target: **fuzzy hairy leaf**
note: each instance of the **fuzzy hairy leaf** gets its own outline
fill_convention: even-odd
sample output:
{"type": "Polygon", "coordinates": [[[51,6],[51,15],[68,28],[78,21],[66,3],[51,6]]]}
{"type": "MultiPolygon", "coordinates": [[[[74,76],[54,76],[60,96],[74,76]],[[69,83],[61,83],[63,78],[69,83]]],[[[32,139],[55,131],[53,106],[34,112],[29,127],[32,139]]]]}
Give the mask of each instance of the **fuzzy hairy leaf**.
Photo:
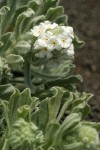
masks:
{"type": "Polygon", "coordinates": [[[34,15],[34,11],[30,8],[29,9],[18,16],[17,19],[15,26],[15,33],[16,39],[18,39],[20,35],[23,31],[23,29],[26,30],[24,29],[28,27],[26,27],[29,19],[31,17],[34,15]],[[25,24],[25,22],[26,22],[26,23],[25,24]]]}
{"type": "Polygon", "coordinates": [[[76,47],[77,49],[77,47],[80,48],[85,45],[85,42],[80,40],[76,35],[73,41],[73,42],[76,47]]]}
{"type": "Polygon", "coordinates": [[[67,118],[66,116],[66,118],[58,130],[57,135],[56,133],[56,137],[53,143],[54,146],[60,145],[62,142],[62,138],[64,134],[65,133],[70,130],[71,130],[80,122],[81,118],[81,114],[75,113],[70,114],[67,118]]]}
{"type": "Polygon", "coordinates": [[[48,102],[48,106],[49,116],[49,121],[54,120],[52,119],[56,119],[57,116],[60,108],[62,97],[64,92],[58,87],[52,87],[54,88],[50,89],[54,91],[54,96],[51,98],[50,99],[48,102]]]}
{"type": "Polygon", "coordinates": [[[40,103],[39,110],[39,127],[44,133],[45,131],[45,129],[47,125],[49,117],[48,106],[48,98],[44,100],[40,103]]]}
{"type": "Polygon", "coordinates": [[[5,33],[1,38],[1,42],[4,44],[0,47],[0,54],[3,54],[7,51],[11,44],[10,35],[11,37],[11,32],[9,32],[5,33]]]}
{"type": "Polygon", "coordinates": [[[39,0],[35,1],[37,0],[32,0],[28,3],[29,4],[27,5],[35,11],[37,11],[40,6],[41,2],[39,0]]]}
{"type": "Polygon", "coordinates": [[[46,18],[48,20],[53,21],[58,17],[64,13],[64,10],[62,6],[57,6],[59,7],[51,8],[47,11],[46,18]]]}
{"type": "Polygon", "coordinates": [[[4,99],[8,100],[10,96],[11,96],[15,89],[13,85],[9,84],[4,84],[6,85],[0,85],[0,99],[4,99]]]}
{"type": "Polygon", "coordinates": [[[68,21],[68,16],[66,15],[62,15],[59,17],[56,17],[58,18],[54,21],[59,24],[67,25],[68,21]]]}
{"type": "Polygon", "coordinates": [[[23,65],[24,60],[22,56],[18,55],[11,54],[9,55],[8,55],[6,59],[7,63],[11,68],[11,69],[16,70],[22,69],[21,68],[23,65]]]}
{"type": "Polygon", "coordinates": [[[0,47],[4,45],[3,44],[0,40],[0,47]]]}
{"type": "Polygon", "coordinates": [[[44,148],[47,148],[50,144],[51,146],[56,136],[58,130],[60,126],[60,125],[56,120],[52,120],[47,126],[46,131],[45,138],[46,144],[45,142],[44,148]]]}
{"type": "Polygon", "coordinates": [[[15,47],[15,50],[18,54],[23,55],[24,55],[30,51],[31,46],[28,42],[24,41],[21,41],[17,43],[15,47]]]}

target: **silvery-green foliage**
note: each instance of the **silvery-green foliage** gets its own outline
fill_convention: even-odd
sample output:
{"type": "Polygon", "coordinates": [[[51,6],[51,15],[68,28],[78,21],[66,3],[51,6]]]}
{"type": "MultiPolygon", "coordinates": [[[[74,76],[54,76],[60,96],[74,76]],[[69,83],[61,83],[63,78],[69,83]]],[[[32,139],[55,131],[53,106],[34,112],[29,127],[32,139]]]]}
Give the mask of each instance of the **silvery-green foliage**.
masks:
{"type": "Polygon", "coordinates": [[[92,97],[92,94],[82,93],[77,91],[77,85],[83,81],[81,76],[72,74],[75,67],[73,63],[74,58],[74,54],[73,47],[68,46],[67,49],[64,49],[67,46],[66,43],[61,43],[61,38],[66,40],[66,36],[62,33],[65,32],[69,40],[71,45],[76,47],[80,47],[85,44],[82,40],[81,42],[76,35],[74,35],[72,28],[68,26],[67,22],[68,18],[64,13],[64,10],[62,6],[59,6],[59,0],[2,0],[0,3],[0,150],[75,150],[100,150],[100,141],[99,137],[100,127],[100,123],[96,123],[88,122],[84,121],[86,117],[90,111],[90,107],[88,104],[89,99],[92,97]],[[45,34],[47,36],[49,31],[50,39],[51,40],[53,35],[54,40],[58,40],[61,45],[61,48],[53,46],[49,55],[50,56],[52,53],[52,57],[48,57],[47,53],[41,53],[43,46],[43,34],[39,37],[40,33],[39,29],[41,28],[43,32],[45,27],[45,34]],[[39,49],[35,48],[40,45],[39,49]],[[65,50],[67,50],[68,53],[65,53],[65,50]],[[61,52],[62,48],[64,53],[61,52]],[[42,46],[41,43],[41,38],[42,40],[42,46]],[[46,28],[47,23],[47,30],[46,28]],[[43,57],[36,57],[41,56],[43,57]]]}
{"type": "Polygon", "coordinates": [[[96,149],[99,145],[99,133],[96,131],[99,131],[99,125],[95,123],[93,124],[86,122],[86,124],[83,120],[84,116],[88,114],[88,112],[83,110],[88,107],[87,106],[86,100],[87,102],[91,97],[91,95],[89,94],[84,93],[80,95],[80,93],[74,93],[70,92],[70,93],[66,90],[62,88],[58,87],[54,87],[50,90],[51,92],[51,96],[49,96],[45,99],[41,100],[36,97],[31,97],[31,93],[29,89],[25,89],[21,94],[17,89],[10,98],[9,101],[3,100],[1,102],[1,109],[4,115],[3,114],[3,119],[1,123],[1,125],[3,132],[1,133],[2,137],[0,140],[0,148],[3,149],[5,145],[5,143],[9,150],[10,146],[11,147],[16,150],[20,148],[29,149],[27,148],[39,150],[40,149],[46,150],[53,149],[61,149],[61,147],[65,150],[71,150],[75,148],[84,150],[86,148],[87,150],[90,149],[96,149]],[[63,118],[63,116],[66,111],[67,115],[63,118]],[[6,128],[2,128],[5,126],[6,124],[6,128]],[[79,103],[77,102],[79,99],[79,103]],[[86,143],[87,141],[87,145],[86,147],[86,143]],[[83,111],[84,113],[81,112],[83,111]],[[84,128],[84,133],[83,131],[84,128]]]}

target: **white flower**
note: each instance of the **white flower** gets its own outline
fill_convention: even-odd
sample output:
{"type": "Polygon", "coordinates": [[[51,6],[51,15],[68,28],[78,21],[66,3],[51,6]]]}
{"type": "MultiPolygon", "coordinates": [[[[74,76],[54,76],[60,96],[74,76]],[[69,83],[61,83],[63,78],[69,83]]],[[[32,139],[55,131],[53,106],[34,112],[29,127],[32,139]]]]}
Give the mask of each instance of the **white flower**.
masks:
{"type": "Polygon", "coordinates": [[[41,39],[47,43],[49,40],[53,35],[53,33],[49,31],[48,31],[44,33],[39,36],[39,39],[41,39]]]}
{"type": "Polygon", "coordinates": [[[34,44],[34,48],[36,49],[40,49],[45,47],[49,47],[50,50],[49,42],[48,44],[48,42],[53,35],[53,33],[48,31],[47,33],[41,34],[34,44]]]}
{"type": "Polygon", "coordinates": [[[48,30],[56,28],[56,27],[59,25],[55,23],[51,23],[50,21],[46,21],[42,23],[40,23],[40,26],[46,30],[48,30]]]}
{"type": "Polygon", "coordinates": [[[68,33],[71,38],[74,38],[74,35],[73,28],[69,26],[61,26],[61,27],[65,33],[68,33]]]}
{"type": "Polygon", "coordinates": [[[70,56],[73,56],[74,54],[74,47],[72,43],[69,48],[65,49],[64,48],[61,52],[62,54],[66,54],[70,56]]]}
{"type": "Polygon", "coordinates": [[[41,49],[42,47],[46,47],[47,44],[46,41],[40,38],[37,40],[36,41],[34,45],[34,49],[41,49]]]}
{"type": "Polygon", "coordinates": [[[41,26],[36,26],[32,29],[31,30],[32,32],[35,37],[38,37],[41,33],[42,32],[44,31],[42,27],[41,29],[41,26]]]}
{"type": "Polygon", "coordinates": [[[53,36],[49,39],[48,44],[50,48],[50,49],[54,50],[57,49],[55,50],[60,50],[61,49],[61,45],[59,40],[60,39],[55,36],[53,36]]]}
{"type": "Polygon", "coordinates": [[[34,55],[37,57],[38,57],[42,58],[46,56],[46,57],[50,59],[51,57],[52,59],[52,55],[53,56],[51,52],[48,48],[49,47],[43,47],[39,52],[34,55]]]}
{"type": "Polygon", "coordinates": [[[67,35],[64,33],[59,36],[57,37],[59,37],[59,41],[61,45],[62,48],[66,48],[70,47],[71,43],[72,43],[72,39],[67,35]]]}
{"type": "Polygon", "coordinates": [[[74,47],[72,43],[71,45],[67,51],[67,54],[71,56],[75,55],[74,54],[74,47]]]}
{"type": "Polygon", "coordinates": [[[65,26],[59,26],[59,25],[55,23],[51,23],[50,21],[46,21],[44,22],[43,22],[36,26],[31,30],[34,36],[37,37],[37,38],[34,44],[34,49],[38,50],[36,51],[38,52],[34,55],[37,57],[44,58],[42,57],[52,58],[53,54],[54,54],[53,51],[58,50],[60,50],[58,51],[62,53],[61,54],[65,53],[69,55],[74,55],[74,47],[72,43],[72,41],[74,37],[73,28],[68,26],[67,27],[65,26]]]}

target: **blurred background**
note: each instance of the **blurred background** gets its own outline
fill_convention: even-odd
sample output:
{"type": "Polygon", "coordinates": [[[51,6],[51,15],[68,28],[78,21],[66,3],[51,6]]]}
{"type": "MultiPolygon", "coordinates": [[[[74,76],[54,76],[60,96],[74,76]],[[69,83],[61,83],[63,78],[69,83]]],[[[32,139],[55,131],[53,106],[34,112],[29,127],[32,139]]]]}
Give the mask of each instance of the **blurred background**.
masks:
{"type": "Polygon", "coordinates": [[[75,49],[75,60],[76,68],[75,72],[83,77],[84,83],[83,83],[79,86],[79,90],[81,91],[90,92],[94,94],[94,96],[90,103],[90,104],[92,108],[92,112],[89,116],[89,119],[91,119],[94,121],[100,121],[100,0],[61,0],[61,5],[63,5],[65,9],[65,12],[68,16],[68,24],[74,28],[74,31],[77,36],[86,43],[84,47],[80,49],[75,49]]]}

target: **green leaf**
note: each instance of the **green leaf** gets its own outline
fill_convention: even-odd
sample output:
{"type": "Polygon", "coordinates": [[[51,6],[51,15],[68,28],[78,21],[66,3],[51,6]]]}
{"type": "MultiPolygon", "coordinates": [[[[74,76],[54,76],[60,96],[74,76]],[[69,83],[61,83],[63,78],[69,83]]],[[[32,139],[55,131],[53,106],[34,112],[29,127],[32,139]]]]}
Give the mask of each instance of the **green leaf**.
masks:
{"type": "Polygon", "coordinates": [[[22,106],[17,109],[19,119],[20,118],[22,118],[28,121],[31,121],[31,115],[30,117],[31,110],[29,106],[27,105],[23,105],[25,106],[22,106]]]}
{"type": "Polygon", "coordinates": [[[34,15],[34,11],[30,8],[29,9],[18,16],[17,19],[15,26],[15,36],[17,40],[20,36],[20,34],[24,31],[22,30],[26,31],[27,27],[27,25],[28,27],[30,22],[29,19],[30,18],[34,15]]]}
{"type": "Polygon", "coordinates": [[[38,99],[34,97],[31,97],[31,94],[29,89],[25,89],[22,93],[18,92],[20,91],[16,89],[15,91],[11,96],[9,100],[9,108],[8,106],[9,111],[8,116],[9,114],[8,119],[9,117],[10,127],[11,127],[14,121],[15,121],[19,118],[21,117],[27,120],[27,121],[31,121],[31,113],[33,110],[35,106],[35,101],[38,99]]]}
{"type": "Polygon", "coordinates": [[[10,140],[6,139],[5,140],[2,150],[9,150],[9,141],[10,140]]]}
{"type": "Polygon", "coordinates": [[[30,89],[26,88],[22,93],[21,91],[20,98],[20,103],[19,101],[20,105],[21,106],[26,105],[30,106],[30,108],[34,109],[35,106],[35,102],[39,99],[36,97],[31,97],[31,93],[30,89]]]}
{"type": "Polygon", "coordinates": [[[74,45],[77,49],[77,47],[80,48],[84,46],[85,44],[85,42],[80,40],[77,36],[75,36],[73,42],[74,45]]]}
{"type": "Polygon", "coordinates": [[[43,6],[44,10],[44,14],[50,7],[53,7],[58,6],[58,5],[60,1],[61,0],[43,0],[44,2],[44,8],[43,6]]]}
{"type": "Polygon", "coordinates": [[[15,50],[18,54],[23,55],[24,55],[30,51],[31,47],[31,46],[28,42],[24,41],[21,41],[17,43],[15,47],[15,50]]]}
{"type": "Polygon", "coordinates": [[[0,0],[0,8],[6,5],[6,0],[0,0]]]}
{"type": "Polygon", "coordinates": [[[64,13],[64,10],[62,6],[59,6],[55,8],[51,8],[47,11],[46,18],[47,20],[54,21],[56,18],[64,13]]]}
{"type": "Polygon", "coordinates": [[[81,111],[83,119],[86,115],[87,117],[87,113],[88,114],[90,109],[85,101],[84,102],[75,107],[72,112],[75,113],[76,112],[80,112],[81,111]]]}
{"type": "Polygon", "coordinates": [[[48,122],[49,117],[48,106],[48,98],[44,99],[46,100],[41,101],[39,108],[39,127],[44,133],[48,122]]]}
{"type": "Polygon", "coordinates": [[[68,107],[69,107],[73,100],[73,95],[70,91],[70,95],[67,99],[66,97],[66,100],[61,109],[58,115],[57,120],[60,121],[60,120],[63,116],[65,112],[66,112],[68,107]]]}
{"type": "Polygon", "coordinates": [[[69,131],[70,130],[74,128],[72,127],[74,127],[80,122],[81,118],[81,113],[73,113],[71,114],[67,117],[66,118],[62,124],[60,128],[60,134],[62,134],[62,136],[65,131],[69,131]]]}
{"type": "Polygon", "coordinates": [[[7,56],[6,60],[8,65],[14,70],[20,70],[23,65],[24,60],[22,56],[13,54],[11,54],[7,56]]]}
{"type": "Polygon", "coordinates": [[[4,85],[0,85],[0,97],[1,99],[5,99],[8,100],[9,98],[15,90],[14,86],[10,84],[6,84],[4,85]]]}
{"type": "Polygon", "coordinates": [[[31,119],[34,123],[35,124],[38,126],[39,124],[39,110],[37,106],[36,110],[32,113],[31,119]]]}
{"type": "Polygon", "coordinates": [[[78,150],[82,150],[83,144],[80,142],[73,142],[75,143],[64,145],[63,144],[63,149],[66,150],[76,150],[74,149],[78,150]]]}
{"type": "Polygon", "coordinates": [[[71,114],[67,117],[66,118],[59,129],[56,135],[56,137],[53,143],[54,146],[56,146],[60,145],[62,141],[62,137],[63,137],[66,132],[67,134],[67,131],[72,130],[75,126],[76,128],[76,125],[80,122],[81,118],[81,114],[79,113],[80,114],[76,113],[73,113],[71,114]]]}
{"type": "Polygon", "coordinates": [[[66,87],[68,85],[73,84],[77,84],[82,82],[83,81],[81,76],[79,75],[73,75],[66,78],[63,78],[52,81],[45,83],[49,86],[57,86],[66,87]]]}
{"type": "Polygon", "coordinates": [[[13,0],[7,0],[7,6],[11,7],[12,3],[13,3],[13,0]]]}
{"type": "Polygon", "coordinates": [[[16,39],[20,37],[19,36],[21,33],[21,31],[23,27],[20,27],[20,25],[22,21],[25,17],[23,14],[20,14],[17,18],[17,20],[15,26],[15,35],[16,39]]]}
{"type": "Polygon", "coordinates": [[[3,59],[0,55],[0,69],[2,69],[4,67],[5,63],[5,59],[3,59]]]}
{"type": "Polygon", "coordinates": [[[7,63],[6,65],[6,60],[1,57],[0,58],[0,82],[3,84],[7,82],[12,75],[10,71],[10,69],[8,65],[7,63]]]}
{"type": "Polygon", "coordinates": [[[9,100],[9,115],[10,127],[11,127],[14,121],[17,120],[18,117],[17,110],[19,106],[19,101],[20,95],[19,90],[15,90],[15,91],[11,96],[9,100]]]}
{"type": "Polygon", "coordinates": [[[0,106],[2,107],[3,113],[3,118],[5,119],[7,126],[8,129],[10,129],[10,125],[9,116],[9,105],[8,101],[3,100],[1,101],[0,102],[0,106]]]}
{"type": "Polygon", "coordinates": [[[4,18],[9,10],[10,10],[10,8],[6,6],[3,6],[0,10],[0,40],[3,33],[4,26],[3,25],[4,18]]]}
{"type": "Polygon", "coordinates": [[[100,134],[100,122],[98,122],[94,124],[93,126],[100,134]]]}
{"type": "Polygon", "coordinates": [[[76,113],[81,112],[82,113],[82,117],[83,119],[87,116],[90,111],[90,108],[88,104],[87,104],[89,100],[90,100],[93,95],[92,94],[88,94],[84,92],[80,95],[82,96],[80,96],[76,94],[76,96],[74,93],[74,96],[72,104],[73,106],[72,105],[73,109],[72,107],[72,112],[76,113]]]}
{"type": "Polygon", "coordinates": [[[7,11],[11,10],[10,9],[9,7],[5,6],[3,6],[0,10],[0,15],[3,15],[7,13],[7,11]]]}
{"type": "Polygon", "coordinates": [[[54,120],[52,119],[56,119],[57,116],[60,108],[62,97],[64,92],[63,92],[61,88],[57,87],[52,87],[54,88],[50,89],[54,91],[54,96],[50,98],[49,102],[48,100],[48,105],[49,117],[49,121],[54,120]]]}
{"type": "Polygon", "coordinates": [[[54,21],[58,24],[60,24],[67,25],[68,21],[68,16],[66,15],[62,15],[59,17],[56,17],[58,18],[54,21]]]}
{"type": "Polygon", "coordinates": [[[12,32],[8,32],[4,34],[1,38],[1,42],[3,43],[2,47],[0,47],[0,53],[2,54],[6,53],[4,52],[8,50],[7,49],[10,47],[11,43],[10,39],[11,33],[12,32]]]}
{"type": "Polygon", "coordinates": [[[3,44],[0,40],[0,47],[4,46],[3,45],[3,44]]]}
{"type": "Polygon", "coordinates": [[[41,22],[45,20],[45,15],[40,15],[35,17],[31,20],[30,25],[30,29],[32,29],[35,24],[39,24],[41,22]]]}
{"type": "Polygon", "coordinates": [[[27,5],[23,5],[25,6],[22,6],[16,10],[14,16],[12,24],[13,22],[14,26],[17,19],[18,16],[27,10],[27,5]]]}
{"type": "Polygon", "coordinates": [[[83,124],[85,125],[92,126],[94,128],[100,133],[100,122],[94,122],[84,121],[83,124]]]}
{"type": "Polygon", "coordinates": [[[22,26],[22,33],[25,34],[27,30],[28,32],[30,29],[31,23],[33,19],[35,14],[33,10],[30,8],[26,11],[26,14],[22,13],[26,16],[25,17],[22,22],[20,26],[21,28],[22,26]],[[26,15],[27,14],[29,15],[26,15]]]}
{"type": "Polygon", "coordinates": [[[12,0],[10,1],[12,3],[11,6],[9,5],[10,6],[10,11],[7,12],[6,15],[4,16],[4,18],[3,18],[3,22],[2,22],[2,33],[4,34],[4,33],[6,33],[7,29],[11,28],[11,23],[13,19],[14,13],[15,11],[17,6],[16,4],[17,3],[17,0],[13,0],[13,1],[12,0]],[[12,1],[12,2],[11,1],[12,1]]]}
{"type": "Polygon", "coordinates": [[[39,0],[35,1],[37,0],[31,0],[28,4],[29,8],[34,9],[32,10],[37,11],[40,5],[41,4],[39,0]]]}
{"type": "Polygon", "coordinates": [[[83,108],[82,113],[82,119],[85,119],[88,115],[89,114],[91,109],[89,105],[88,104],[83,108]]]}
{"type": "Polygon", "coordinates": [[[44,148],[47,149],[51,144],[52,146],[52,144],[54,140],[58,130],[60,126],[60,124],[55,120],[53,120],[49,123],[48,124],[46,130],[45,138],[46,144],[45,142],[44,148]]]}

